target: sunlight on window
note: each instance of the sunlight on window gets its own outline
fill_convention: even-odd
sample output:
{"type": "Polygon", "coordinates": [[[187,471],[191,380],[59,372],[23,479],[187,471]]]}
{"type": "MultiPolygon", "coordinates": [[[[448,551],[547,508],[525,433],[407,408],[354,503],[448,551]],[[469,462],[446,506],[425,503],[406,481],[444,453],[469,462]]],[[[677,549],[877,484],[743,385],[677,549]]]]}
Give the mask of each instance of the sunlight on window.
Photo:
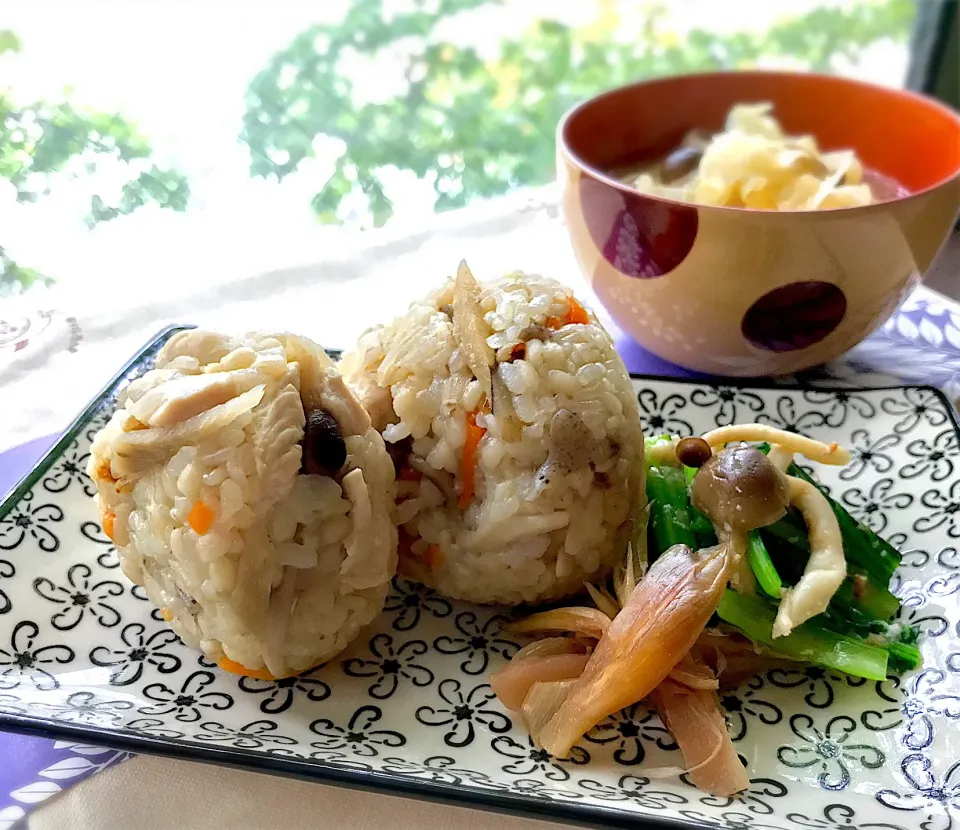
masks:
{"type": "Polygon", "coordinates": [[[887,84],[902,83],[908,55],[907,40],[917,5],[909,0],[830,2],[826,0],[766,0],[553,3],[549,0],[394,0],[266,5],[259,15],[225,16],[212,6],[191,8],[189,23],[160,1],[126,6],[74,5],[53,22],[25,4],[3,7],[0,18],[0,293],[13,293],[57,280],[62,287],[120,286],[130,275],[216,282],[272,267],[323,259],[356,235],[385,224],[417,226],[435,213],[553,180],[555,124],[565,109],[600,90],[645,77],[722,68],[770,67],[840,72],[887,84]]]}

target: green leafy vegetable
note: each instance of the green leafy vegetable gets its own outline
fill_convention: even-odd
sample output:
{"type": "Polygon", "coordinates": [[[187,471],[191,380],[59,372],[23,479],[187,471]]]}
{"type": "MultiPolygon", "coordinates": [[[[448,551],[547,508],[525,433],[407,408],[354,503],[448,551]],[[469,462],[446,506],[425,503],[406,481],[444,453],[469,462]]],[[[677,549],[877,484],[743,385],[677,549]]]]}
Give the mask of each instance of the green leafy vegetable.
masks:
{"type": "Polygon", "coordinates": [[[692,526],[692,519],[685,478],[680,468],[663,465],[657,465],[647,468],[647,495],[650,506],[650,519],[649,530],[652,543],[650,550],[652,560],[675,544],[683,544],[695,551],[698,547],[697,539],[692,526]]]}
{"type": "Polygon", "coordinates": [[[883,680],[887,677],[888,653],[884,648],[871,645],[859,638],[837,633],[811,619],[786,636],[773,639],[772,630],[777,607],[758,596],[749,597],[728,589],[721,599],[717,613],[720,618],[739,629],[754,642],[782,656],[838,670],[848,674],[873,680],[883,680]]]}
{"type": "Polygon", "coordinates": [[[844,552],[848,562],[858,566],[876,582],[886,586],[902,560],[900,554],[888,543],[863,524],[854,519],[844,507],[830,497],[824,489],[796,464],[792,464],[788,469],[789,474],[808,482],[818,488],[828,499],[839,524],[844,543],[844,552]]]}
{"type": "Polygon", "coordinates": [[[762,590],[769,596],[775,598],[780,598],[783,584],[758,531],[753,531],[749,534],[747,549],[747,559],[762,590]]]}

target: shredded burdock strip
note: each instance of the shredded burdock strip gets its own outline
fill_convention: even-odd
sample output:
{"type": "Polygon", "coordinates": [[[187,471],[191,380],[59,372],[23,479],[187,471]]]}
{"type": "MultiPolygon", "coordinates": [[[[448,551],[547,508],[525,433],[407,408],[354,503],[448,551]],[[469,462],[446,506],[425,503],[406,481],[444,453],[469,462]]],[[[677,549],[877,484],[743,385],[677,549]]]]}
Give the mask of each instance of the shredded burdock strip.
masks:
{"type": "Polygon", "coordinates": [[[480,304],[481,290],[465,261],[461,261],[458,268],[453,290],[453,335],[469,368],[477,379],[486,401],[490,401],[492,394],[491,368],[495,363],[495,353],[486,341],[490,329],[484,320],[480,304]]]}

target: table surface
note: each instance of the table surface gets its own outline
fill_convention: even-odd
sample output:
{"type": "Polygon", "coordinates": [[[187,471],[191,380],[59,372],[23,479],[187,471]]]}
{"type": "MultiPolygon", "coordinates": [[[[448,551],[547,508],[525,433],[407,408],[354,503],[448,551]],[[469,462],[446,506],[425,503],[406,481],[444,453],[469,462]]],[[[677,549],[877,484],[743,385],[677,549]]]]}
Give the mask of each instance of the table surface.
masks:
{"type": "MultiPolygon", "coordinates": [[[[309,333],[318,331],[317,315],[322,316],[323,342],[330,347],[348,345],[362,329],[422,292],[466,255],[478,274],[497,273],[519,267],[557,276],[586,298],[590,296],[569,251],[552,197],[464,211],[414,239],[393,239],[336,262],[239,280],[227,292],[200,285],[174,303],[139,305],[134,301],[122,310],[82,311],[75,315],[23,306],[0,324],[0,332],[14,330],[16,337],[0,337],[0,378],[7,400],[31,401],[29,406],[0,408],[0,449],[18,444],[0,455],[0,495],[11,489],[52,444],[57,433],[149,334],[170,322],[190,322],[233,329],[276,326],[309,333]],[[349,309],[349,314],[327,315],[325,308],[349,309]],[[390,280],[383,277],[383,262],[390,262],[390,280]]],[[[0,734],[0,830],[10,827],[34,808],[30,827],[55,826],[69,816],[73,826],[127,826],[133,815],[129,810],[120,817],[117,795],[129,787],[135,773],[180,789],[228,786],[243,788],[242,802],[251,810],[277,799],[280,792],[296,794],[300,804],[341,804],[345,811],[360,808],[361,797],[299,782],[263,784],[260,776],[194,767],[182,772],[187,763],[141,758],[101,776],[104,771],[129,757],[126,753],[31,737],[0,734]],[[77,824],[79,814],[88,815],[90,824],[77,824]]],[[[945,391],[952,402],[960,401],[960,304],[921,287],[882,329],[838,361],[803,377],[823,383],[878,386],[929,382],[945,391]]],[[[389,797],[365,795],[354,826],[364,826],[388,808],[397,818],[396,826],[443,826],[465,819],[438,805],[398,811],[389,797]]],[[[687,377],[696,376],[641,349],[606,319],[628,368],[635,373],[687,377]]],[[[151,809],[135,816],[143,826],[166,826],[164,808],[144,796],[151,809]]],[[[229,826],[229,810],[204,820],[203,826],[229,826]]],[[[499,818],[496,826],[534,827],[543,823],[499,818]]],[[[481,826],[479,817],[468,818],[471,826],[481,826]]]]}

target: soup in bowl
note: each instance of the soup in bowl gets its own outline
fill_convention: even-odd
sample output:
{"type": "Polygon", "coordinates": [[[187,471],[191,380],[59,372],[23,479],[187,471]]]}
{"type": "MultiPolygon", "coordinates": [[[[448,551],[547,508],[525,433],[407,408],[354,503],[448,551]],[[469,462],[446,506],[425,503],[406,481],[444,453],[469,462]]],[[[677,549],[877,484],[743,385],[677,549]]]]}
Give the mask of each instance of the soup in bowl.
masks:
{"type": "Polygon", "coordinates": [[[648,81],[607,92],[570,110],[558,126],[558,167],[567,224],[576,255],[595,292],[618,324],[645,348],[670,361],[711,374],[749,376],[780,374],[801,370],[839,356],[881,325],[922,277],[953,227],[960,205],[960,115],[919,95],[830,76],[792,73],[740,72],[682,76],[648,81]],[[739,108],[775,121],[785,147],[766,121],[759,129],[772,149],[733,116],[739,108]]]}

